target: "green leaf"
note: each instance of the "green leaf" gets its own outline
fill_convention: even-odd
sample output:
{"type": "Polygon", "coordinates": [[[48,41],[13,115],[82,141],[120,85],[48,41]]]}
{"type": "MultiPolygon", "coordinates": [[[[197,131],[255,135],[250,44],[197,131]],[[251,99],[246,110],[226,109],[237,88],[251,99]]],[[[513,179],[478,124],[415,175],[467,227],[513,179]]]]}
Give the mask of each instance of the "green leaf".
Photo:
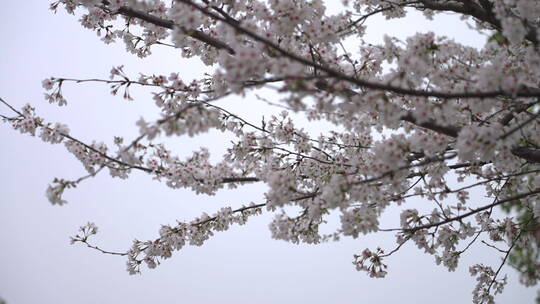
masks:
{"type": "Polygon", "coordinates": [[[509,43],[508,39],[503,35],[499,32],[497,32],[491,36],[488,40],[488,42],[496,42],[500,45],[508,45],[509,43]]]}

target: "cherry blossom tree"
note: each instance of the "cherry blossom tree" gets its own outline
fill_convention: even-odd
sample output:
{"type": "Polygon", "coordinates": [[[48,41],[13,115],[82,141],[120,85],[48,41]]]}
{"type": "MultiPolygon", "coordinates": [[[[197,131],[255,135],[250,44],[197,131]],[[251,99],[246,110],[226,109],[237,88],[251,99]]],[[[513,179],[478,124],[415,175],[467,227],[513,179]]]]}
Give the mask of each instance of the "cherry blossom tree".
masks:
{"type": "Polygon", "coordinates": [[[87,223],[71,240],[104,253],[126,257],[129,274],[140,273],[144,267],[154,268],[186,245],[202,246],[216,231],[223,231],[236,224],[245,225],[250,217],[267,211],[276,214],[269,226],[274,239],[313,244],[374,233],[395,233],[395,248],[372,248],[353,254],[354,268],[378,279],[388,274],[385,259],[410,242],[452,272],[471,246],[488,246],[501,257],[500,265],[471,264],[469,273],[478,280],[473,292],[473,303],[494,303],[494,295],[503,291],[507,279],[499,272],[508,262],[519,271],[521,284],[535,285],[540,277],[540,264],[538,259],[540,200],[540,2],[536,0],[417,0],[343,0],[340,14],[328,14],[322,0],[261,1],[197,0],[101,0],[61,0],[51,3],[51,10],[66,9],[69,13],[82,12],[81,25],[96,32],[106,44],[122,40],[128,52],[143,58],[150,55],[154,46],[162,45],[180,50],[182,56],[202,61],[212,72],[200,79],[184,79],[178,71],[167,75],[127,75],[122,66],[112,67],[109,79],[77,79],[53,77],[43,80],[46,101],[62,106],[68,104],[61,88],[75,83],[92,82],[109,85],[112,94],[131,100],[129,87],[138,86],[153,88],[153,98],[162,118],[152,122],[142,118],[136,123],[140,136],[133,138],[114,137],[115,146],[80,141],[64,124],[45,121],[30,104],[18,110],[4,99],[0,101],[11,114],[1,115],[4,124],[53,144],[61,144],[83,164],[86,174],[75,180],[55,178],[45,192],[52,205],[66,205],[63,192],[90,178],[107,172],[114,178],[127,179],[133,171],[141,171],[172,188],[187,188],[199,194],[214,195],[219,189],[240,187],[249,183],[264,183],[269,187],[262,202],[247,203],[237,210],[227,206],[213,214],[203,214],[192,221],[162,226],[155,240],[137,241],[126,252],[114,252],[95,246],[89,239],[99,231],[94,223],[87,223]],[[457,14],[475,30],[490,36],[482,49],[468,47],[432,32],[419,33],[402,41],[389,35],[378,45],[365,42],[366,20],[380,14],[388,19],[402,18],[416,9],[430,19],[447,12],[457,14]],[[162,141],[167,137],[196,136],[213,129],[234,135],[236,139],[229,147],[219,163],[211,163],[209,150],[202,148],[183,160],[162,141]],[[238,98],[264,90],[276,90],[278,99],[265,101],[284,110],[280,114],[264,119],[238,116],[222,105],[225,98],[238,98]],[[303,115],[312,123],[329,122],[336,128],[315,137],[292,120],[297,115],[303,115]],[[380,218],[388,208],[402,208],[394,227],[380,227],[380,218]],[[339,214],[339,229],[330,233],[320,232],[331,214],[339,214]],[[421,198],[431,205],[426,209],[410,204],[412,198],[421,198]],[[503,216],[494,210],[500,206],[508,212],[503,216]],[[485,194],[480,198],[472,195],[475,190],[485,194]]]}

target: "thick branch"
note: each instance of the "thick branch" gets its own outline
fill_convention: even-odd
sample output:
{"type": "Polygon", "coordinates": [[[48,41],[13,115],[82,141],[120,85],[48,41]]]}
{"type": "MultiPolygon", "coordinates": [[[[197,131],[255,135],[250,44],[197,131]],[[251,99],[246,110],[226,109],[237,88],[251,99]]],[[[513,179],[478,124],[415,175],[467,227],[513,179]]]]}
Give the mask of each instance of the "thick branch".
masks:
{"type": "MultiPolygon", "coordinates": [[[[194,7],[206,15],[216,20],[222,21],[233,27],[240,32],[260,42],[277,51],[286,57],[301,63],[326,72],[329,76],[349,82],[364,88],[388,91],[399,94],[424,97],[433,97],[445,99],[468,98],[491,98],[500,96],[513,97],[540,97],[540,92],[536,90],[523,89],[513,94],[502,90],[486,92],[462,92],[454,93],[450,92],[428,91],[403,88],[359,79],[347,75],[298,56],[283,49],[271,41],[241,27],[239,23],[234,20],[217,15],[196,4],[189,0],[178,0],[194,7]]],[[[127,17],[137,18],[156,25],[171,29],[174,27],[174,21],[160,18],[142,11],[123,6],[116,12],[127,17]]],[[[220,49],[225,49],[231,54],[235,54],[235,51],[225,43],[198,30],[190,29],[180,28],[186,35],[220,49]]],[[[104,0],[103,3],[108,5],[108,1],[104,0]]]]}
{"type": "MultiPolygon", "coordinates": [[[[460,128],[456,126],[444,126],[437,124],[437,122],[433,120],[421,123],[417,123],[417,120],[409,113],[400,119],[412,123],[416,125],[436,132],[442,134],[455,138],[457,137],[460,131],[460,128]]],[[[512,154],[518,157],[526,160],[532,163],[540,163],[540,149],[536,149],[527,147],[516,147],[512,149],[512,154]]]]}
{"type": "Polygon", "coordinates": [[[420,123],[418,123],[416,118],[410,113],[408,113],[400,118],[402,119],[400,120],[406,121],[421,127],[431,130],[435,131],[435,132],[444,134],[448,136],[456,138],[460,132],[460,128],[455,126],[442,126],[438,124],[435,120],[430,120],[420,123]]]}
{"type": "Polygon", "coordinates": [[[149,23],[162,27],[170,29],[174,29],[174,22],[171,20],[161,18],[150,14],[143,11],[131,8],[126,6],[122,6],[114,13],[120,14],[127,17],[140,19],[149,23]]]}
{"type": "MultiPolygon", "coordinates": [[[[493,5],[490,1],[480,0],[481,6],[472,1],[468,0],[459,1],[463,4],[454,3],[447,1],[420,0],[424,8],[437,11],[449,11],[471,16],[483,22],[491,25],[495,29],[500,31],[502,27],[501,23],[492,12],[493,5]]],[[[536,29],[525,22],[524,26],[525,26],[527,30],[526,39],[533,43],[534,46],[538,46],[539,43],[536,29]]]]}
{"type": "Polygon", "coordinates": [[[386,91],[404,95],[424,97],[434,97],[444,99],[473,98],[490,98],[502,96],[515,98],[516,97],[540,97],[540,91],[534,90],[523,89],[513,93],[501,90],[485,92],[461,92],[455,93],[451,92],[429,91],[403,88],[381,83],[373,82],[350,76],[324,65],[319,64],[288,51],[284,49],[269,39],[263,37],[241,26],[237,23],[229,21],[225,18],[215,14],[202,7],[190,0],[176,0],[187,4],[195,8],[204,14],[215,20],[223,22],[229,25],[241,33],[259,42],[276,51],[289,59],[325,72],[330,76],[353,84],[365,88],[375,90],[386,91]]]}
{"type": "Polygon", "coordinates": [[[463,4],[454,3],[456,2],[442,1],[420,0],[424,8],[436,11],[449,11],[459,13],[465,15],[471,16],[483,22],[488,23],[497,29],[501,29],[501,24],[494,16],[490,10],[488,11],[481,6],[471,1],[463,1],[462,0],[463,4]]]}
{"type": "MultiPolygon", "coordinates": [[[[190,0],[177,0],[192,6],[212,19],[224,22],[243,34],[252,38],[279,52],[284,56],[303,64],[324,71],[329,75],[342,80],[370,89],[388,91],[400,94],[427,97],[434,97],[447,99],[464,98],[488,98],[501,96],[514,97],[540,97],[540,91],[528,89],[521,90],[513,94],[503,91],[479,92],[467,92],[457,93],[417,90],[393,86],[359,79],[347,75],[328,67],[303,58],[282,48],[274,42],[240,26],[238,22],[233,22],[227,18],[215,14],[198,5],[190,0]]],[[[459,133],[459,128],[454,126],[440,126],[433,121],[429,121],[417,125],[455,138],[459,133]]],[[[540,163],[540,151],[524,147],[520,147],[513,150],[513,154],[530,162],[540,163]]],[[[416,124],[416,120],[411,115],[407,114],[402,119],[416,124]]]]}
{"type": "MultiPolygon", "coordinates": [[[[131,18],[136,18],[142,20],[160,27],[163,27],[169,29],[173,29],[175,26],[174,21],[158,17],[140,10],[135,9],[125,6],[121,6],[118,10],[113,13],[118,14],[131,18]]],[[[195,39],[214,47],[218,49],[223,49],[227,50],[231,54],[235,54],[235,51],[229,46],[225,43],[215,38],[210,36],[199,30],[193,29],[187,29],[184,27],[179,27],[179,29],[187,35],[195,39]]],[[[109,5],[109,1],[105,0],[101,2],[105,5],[109,5]]]]}
{"type": "Polygon", "coordinates": [[[512,149],[512,154],[533,163],[540,163],[540,150],[526,147],[516,147],[512,149]]]}

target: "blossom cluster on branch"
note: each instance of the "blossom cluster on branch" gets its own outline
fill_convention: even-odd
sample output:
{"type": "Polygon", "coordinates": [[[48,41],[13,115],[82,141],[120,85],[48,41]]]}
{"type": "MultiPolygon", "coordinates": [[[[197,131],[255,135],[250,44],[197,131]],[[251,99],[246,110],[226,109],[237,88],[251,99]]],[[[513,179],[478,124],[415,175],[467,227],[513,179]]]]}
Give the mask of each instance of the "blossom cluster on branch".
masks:
{"type": "MultiPolygon", "coordinates": [[[[213,216],[205,215],[191,222],[161,228],[157,240],[135,241],[131,249],[123,253],[108,252],[88,243],[88,237],[98,232],[91,223],[81,229],[83,235],[71,239],[103,252],[128,256],[128,272],[137,274],[144,262],[151,269],[187,244],[200,246],[216,231],[227,230],[232,223],[244,224],[249,216],[265,211],[278,211],[270,227],[273,237],[295,243],[315,243],[347,237],[358,238],[371,233],[396,232],[397,247],[391,251],[367,249],[353,257],[356,268],[374,277],[384,277],[390,268],[382,261],[410,241],[452,272],[468,249],[481,242],[501,255],[502,263],[495,268],[480,263],[469,268],[478,283],[473,292],[473,303],[493,303],[495,294],[502,292],[507,279],[500,279],[499,271],[517,249],[538,247],[538,218],[540,211],[540,3],[535,0],[435,0],[403,1],[343,0],[341,13],[329,15],[323,0],[241,0],[177,0],[173,1],[149,0],[59,0],[52,3],[51,10],[82,11],[81,25],[96,32],[106,44],[122,40],[127,51],[141,57],[149,56],[155,44],[176,48],[185,58],[198,58],[211,70],[203,79],[182,79],[182,74],[129,76],[120,65],[112,68],[109,79],[77,79],[53,77],[43,81],[46,100],[61,106],[67,103],[60,88],[71,83],[93,82],[109,85],[111,94],[131,100],[130,86],[150,87],[161,118],[151,123],[142,118],[136,124],[141,135],[126,144],[125,138],[114,138],[116,149],[101,143],[85,143],[70,135],[67,125],[46,123],[30,105],[19,111],[1,100],[16,116],[1,116],[16,129],[54,144],[61,142],[82,163],[88,174],[73,182],[56,178],[46,193],[52,204],[63,205],[62,192],[108,168],[112,177],[128,178],[132,170],[143,171],[172,188],[185,188],[211,196],[226,185],[233,189],[247,183],[262,182],[268,185],[264,203],[233,210],[226,206],[213,216]],[[379,14],[388,19],[403,18],[412,10],[420,10],[428,19],[450,12],[472,22],[474,29],[490,35],[482,49],[466,46],[432,32],[417,33],[403,41],[387,35],[379,45],[364,41],[368,18],[379,14]],[[229,133],[237,137],[218,163],[211,163],[208,149],[200,148],[184,161],[157,139],[170,136],[195,136],[213,129],[229,133]],[[286,109],[282,113],[263,120],[260,124],[232,113],[220,101],[229,96],[242,96],[263,89],[275,89],[281,98],[274,103],[286,109]],[[327,121],[337,128],[315,137],[293,122],[292,115],[304,115],[312,122],[327,121]],[[380,227],[380,216],[389,208],[405,206],[395,228],[380,227]],[[322,234],[319,229],[331,212],[339,213],[340,227],[332,234],[322,234]],[[494,208],[515,203],[526,216],[497,217],[494,208]],[[420,210],[409,202],[418,197],[431,203],[430,211],[420,210]],[[488,197],[480,202],[469,193],[481,189],[488,197]],[[295,216],[286,211],[291,205],[301,212],[295,216]],[[355,49],[346,48],[352,41],[355,49]]],[[[540,263],[536,255],[526,271],[517,266],[526,285],[535,285],[540,277],[540,263]]]]}

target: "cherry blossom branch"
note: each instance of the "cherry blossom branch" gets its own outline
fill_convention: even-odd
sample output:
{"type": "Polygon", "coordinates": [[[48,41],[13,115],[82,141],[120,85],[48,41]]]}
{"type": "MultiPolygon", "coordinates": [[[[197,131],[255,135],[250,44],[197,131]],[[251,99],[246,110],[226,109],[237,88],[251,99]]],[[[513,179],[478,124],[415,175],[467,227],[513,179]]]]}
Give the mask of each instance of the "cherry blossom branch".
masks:
{"type": "MultiPolygon", "coordinates": [[[[249,122],[243,118],[219,106],[203,101],[193,101],[196,102],[201,102],[224,113],[229,116],[233,117],[239,121],[263,133],[269,134],[271,133],[267,130],[254,124],[249,122]]],[[[341,144],[336,142],[332,142],[323,140],[314,139],[310,137],[305,136],[295,131],[294,135],[307,140],[317,143],[319,143],[335,145],[341,148],[348,147],[352,147],[350,146],[341,144]]],[[[323,150],[311,144],[311,148],[320,152],[326,155],[330,159],[331,159],[330,155],[323,150]]],[[[358,145],[353,148],[370,148],[366,146],[362,146],[358,145]]],[[[298,141],[293,140],[294,143],[298,141]]]]}
{"type": "Polygon", "coordinates": [[[420,3],[420,1],[409,1],[411,2],[397,3],[393,3],[388,6],[380,8],[361,16],[361,17],[355,20],[339,31],[338,33],[344,32],[353,27],[354,27],[359,24],[361,25],[370,17],[377,14],[394,9],[397,6],[401,7],[410,5],[420,3]]]}
{"type": "Polygon", "coordinates": [[[401,120],[409,122],[413,124],[421,127],[427,129],[452,137],[456,138],[459,134],[460,128],[455,126],[444,126],[440,125],[434,120],[425,121],[421,123],[418,123],[416,118],[414,117],[412,113],[408,113],[400,118],[401,120]]]}
{"type": "MultiPolygon", "coordinates": [[[[375,177],[369,178],[354,182],[353,185],[363,184],[379,180],[392,175],[401,170],[410,169],[415,167],[419,167],[424,166],[431,163],[444,161],[455,158],[457,155],[456,153],[452,153],[446,156],[439,156],[435,157],[427,158],[418,163],[409,165],[401,166],[393,170],[387,171],[375,177]]],[[[417,176],[417,174],[414,174],[409,177],[417,176]]]]}
{"type": "Polygon", "coordinates": [[[96,175],[106,167],[108,167],[106,165],[102,165],[93,173],[92,173],[82,176],[75,180],[71,181],[60,180],[57,182],[64,184],[68,184],[72,187],[74,187],[78,184],[87,179],[95,177],[96,175]]]}
{"type": "Polygon", "coordinates": [[[476,233],[474,238],[465,246],[465,248],[457,252],[460,254],[461,254],[468,250],[477,240],[484,230],[481,230],[476,233]]]}
{"type": "Polygon", "coordinates": [[[499,122],[503,125],[507,125],[515,118],[515,114],[518,114],[526,110],[532,106],[540,102],[540,101],[537,101],[537,102],[521,104],[515,106],[514,105],[515,109],[506,114],[499,122]]]}
{"type": "Polygon", "coordinates": [[[454,217],[438,222],[420,226],[412,228],[403,229],[397,228],[399,229],[388,229],[385,231],[401,231],[406,232],[413,233],[420,230],[427,229],[440,226],[451,222],[458,221],[477,213],[491,208],[498,205],[508,202],[525,198],[540,193],[540,188],[524,193],[519,194],[502,200],[499,200],[491,204],[486,205],[472,210],[468,212],[458,216],[454,217]]]}
{"type": "MultiPolygon", "coordinates": [[[[95,153],[109,161],[117,164],[125,168],[136,169],[148,173],[159,173],[161,171],[142,166],[127,163],[99,150],[68,134],[58,132],[59,135],[76,143],[95,153]]],[[[220,180],[220,183],[252,182],[257,182],[261,179],[254,177],[225,177],[220,180]]],[[[173,119],[177,119],[188,109],[197,106],[201,106],[198,104],[192,103],[182,109],[175,114],[166,117],[157,121],[159,125],[173,119]]],[[[24,114],[17,110],[0,97],[0,102],[5,105],[21,117],[24,117],[24,114]]],[[[136,145],[138,141],[139,141],[146,136],[146,134],[142,134],[135,139],[128,147],[130,148],[136,145]]],[[[50,130],[50,128],[37,121],[37,125],[43,128],[50,130]]]]}
{"type": "Polygon", "coordinates": [[[1,102],[11,110],[20,116],[24,116],[21,112],[16,109],[8,103],[2,98],[0,96],[0,102],[1,102]]]}
{"type": "Polygon", "coordinates": [[[95,245],[91,245],[88,241],[90,237],[98,233],[98,227],[93,223],[89,222],[79,228],[80,234],[76,234],[76,235],[70,238],[70,244],[74,244],[78,242],[85,244],[89,248],[96,250],[102,253],[107,254],[121,256],[127,256],[127,251],[126,253],[114,252],[102,249],[95,245]]]}
{"type": "MultiPolygon", "coordinates": [[[[459,251],[459,254],[461,254],[468,250],[477,240],[481,234],[485,231],[484,229],[480,229],[476,234],[474,238],[469,242],[465,248],[459,251]]],[[[508,184],[508,178],[499,189],[496,194],[494,199],[493,202],[497,201],[501,192],[508,184]]],[[[488,213],[488,217],[490,218],[492,214],[493,210],[493,207],[490,207],[488,213]]],[[[483,240],[480,242],[484,242],[483,240]]]]}
{"type": "Polygon", "coordinates": [[[0,113],[0,118],[1,118],[5,120],[11,121],[12,120],[16,118],[9,117],[1,114],[0,113]]]}
{"type": "Polygon", "coordinates": [[[503,250],[494,245],[487,242],[483,240],[481,242],[488,247],[489,247],[501,253],[505,253],[505,254],[509,252],[507,250],[503,250]]]}
{"type": "Polygon", "coordinates": [[[399,243],[398,246],[393,249],[393,250],[386,254],[380,255],[381,258],[387,257],[392,255],[394,253],[400,250],[401,247],[411,239],[411,238],[410,234],[409,236],[406,236],[404,240],[399,243]]]}
{"type": "MultiPolygon", "coordinates": [[[[453,189],[448,189],[450,188],[440,191],[432,193],[436,195],[438,194],[451,193],[456,193],[465,190],[469,189],[489,183],[497,181],[501,181],[513,177],[530,174],[536,173],[540,173],[540,169],[536,169],[536,170],[525,171],[512,174],[501,175],[496,177],[490,178],[488,178],[485,180],[468,185],[459,188],[453,189]]],[[[407,198],[420,195],[424,195],[427,193],[421,193],[417,194],[414,194],[403,196],[403,198],[407,198]]]]}
{"type": "Polygon", "coordinates": [[[125,256],[129,253],[125,252],[115,252],[102,249],[100,247],[93,245],[92,245],[86,240],[82,240],[78,242],[80,242],[84,244],[89,248],[96,250],[104,254],[114,255],[119,256],[125,256]]]}
{"type": "Polygon", "coordinates": [[[523,89],[516,92],[508,92],[503,90],[484,92],[460,92],[456,93],[448,92],[430,91],[410,89],[360,79],[350,76],[324,65],[319,64],[301,57],[280,47],[280,46],[272,41],[257,34],[256,33],[211,12],[190,0],[175,0],[189,5],[195,8],[202,13],[215,20],[223,22],[234,28],[239,32],[259,42],[276,51],[286,57],[302,64],[325,72],[330,76],[346,81],[364,88],[392,92],[399,94],[422,97],[434,97],[444,99],[475,98],[483,99],[502,96],[507,97],[540,97],[540,90],[535,90],[523,89]]]}
{"type": "MultiPolygon", "coordinates": [[[[126,85],[127,86],[136,85],[152,87],[161,88],[177,92],[190,92],[190,89],[186,89],[176,88],[172,86],[167,86],[159,83],[151,82],[145,82],[132,80],[126,76],[122,76],[124,80],[114,80],[94,78],[83,79],[79,79],[59,77],[54,77],[50,78],[51,81],[64,82],[73,82],[77,83],[94,82],[110,84],[126,85]]],[[[286,75],[279,77],[271,77],[259,79],[252,79],[243,81],[239,84],[245,88],[259,86],[271,83],[281,82],[293,80],[304,80],[308,81],[311,80],[328,78],[328,76],[316,75],[286,75]]],[[[216,91],[211,89],[209,90],[203,90],[199,93],[208,94],[213,93],[216,91]]],[[[230,94],[230,91],[221,95],[222,97],[230,94]]]]}
{"type": "Polygon", "coordinates": [[[449,11],[459,13],[465,15],[471,16],[483,22],[487,23],[491,25],[497,29],[501,29],[501,24],[494,16],[491,11],[484,8],[471,1],[459,1],[464,3],[461,5],[451,2],[446,1],[442,2],[441,1],[419,0],[423,7],[429,9],[436,11],[449,11]]]}
{"type": "Polygon", "coordinates": [[[540,149],[536,149],[525,147],[516,147],[511,150],[511,151],[514,155],[524,159],[532,163],[540,163],[540,149]]]}
{"type": "MultiPolygon", "coordinates": [[[[242,213],[242,212],[254,209],[258,209],[263,207],[267,205],[267,203],[259,203],[261,204],[256,204],[239,208],[232,211],[232,214],[238,213],[242,213]]],[[[205,224],[209,222],[214,221],[219,218],[216,216],[215,216],[207,219],[193,224],[195,226],[197,226],[205,224]]]]}
{"type": "MultiPolygon", "coordinates": [[[[260,42],[277,51],[286,57],[303,64],[326,72],[329,76],[346,81],[365,88],[376,90],[390,91],[399,94],[424,97],[434,97],[444,99],[475,98],[483,99],[501,96],[510,97],[540,97],[540,90],[530,89],[522,89],[515,92],[508,92],[503,90],[484,92],[448,92],[430,91],[410,89],[364,80],[349,76],[340,72],[298,56],[282,48],[270,40],[262,37],[249,30],[241,27],[239,22],[235,20],[217,15],[189,0],[176,0],[192,6],[206,15],[216,20],[227,23],[238,31],[260,42]]],[[[174,25],[174,21],[159,18],[138,10],[123,6],[119,9],[118,13],[131,17],[140,19],[156,25],[171,29],[174,25]]],[[[186,30],[186,34],[190,35],[194,38],[211,45],[219,49],[227,49],[229,53],[235,54],[234,50],[222,42],[199,31],[195,30],[186,30]]]]}
{"type": "MultiPolygon", "coordinates": [[[[351,183],[350,186],[357,185],[367,184],[372,182],[381,180],[389,176],[395,175],[398,171],[412,168],[426,165],[430,163],[436,162],[443,161],[454,158],[457,154],[451,154],[447,156],[435,157],[426,159],[419,163],[399,167],[395,169],[384,172],[383,173],[373,177],[360,180],[351,183]]],[[[314,198],[322,193],[318,191],[313,192],[304,195],[290,200],[291,201],[298,201],[306,199],[314,198]]],[[[408,178],[412,178],[418,176],[418,174],[411,174],[405,177],[408,178]]],[[[384,231],[392,231],[392,229],[387,229],[384,231]]],[[[398,198],[393,199],[397,200],[398,198]]]]}
{"type": "MultiPolygon", "coordinates": [[[[93,78],[87,79],[57,78],[51,78],[51,81],[56,81],[60,83],[67,81],[78,83],[89,82],[98,82],[110,84],[119,84],[128,86],[134,84],[145,86],[159,87],[169,89],[173,91],[184,91],[189,92],[189,89],[183,90],[155,83],[150,83],[130,80],[127,76],[122,76],[125,80],[110,80],[93,78]]],[[[214,105],[207,101],[195,100],[188,100],[195,104],[200,103],[216,109],[230,116],[259,131],[266,133],[270,133],[269,131],[259,127],[232,113],[219,106],[214,105]]],[[[270,82],[278,82],[290,79],[303,79],[307,80],[320,78],[321,77],[305,76],[307,77],[295,76],[288,77],[284,77],[263,79],[262,80],[248,81],[244,82],[246,86],[252,86],[270,82]]],[[[334,163],[321,160],[298,153],[285,150],[287,152],[301,156],[304,158],[312,159],[323,163],[334,164],[334,163]]],[[[295,135],[313,142],[321,143],[321,141],[307,137],[297,133],[295,135]]],[[[311,145],[311,148],[316,150],[324,154],[329,158],[331,158],[331,156],[323,150],[315,146],[311,145]]],[[[126,151],[133,146],[146,135],[143,134],[123,151],[126,151]]],[[[214,90],[208,90],[206,91],[201,91],[201,93],[210,93],[214,90]]],[[[168,120],[162,120],[157,122],[160,123],[166,122],[168,120]]],[[[271,149],[281,149],[283,148],[275,147],[271,149]]],[[[325,141],[324,143],[330,143],[325,141]]],[[[337,145],[337,143],[331,143],[337,145]]]]}
{"type": "Polygon", "coordinates": [[[517,131],[521,129],[528,124],[536,120],[540,117],[540,109],[537,113],[533,115],[528,119],[522,122],[499,137],[499,139],[504,139],[517,131]]]}
{"type": "MultiPolygon", "coordinates": [[[[434,121],[430,121],[418,124],[416,121],[416,119],[409,114],[408,114],[400,119],[407,121],[424,128],[452,137],[456,138],[459,134],[461,128],[454,126],[443,126],[439,125],[434,121]]],[[[533,163],[540,163],[540,150],[527,147],[514,147],[511,151],[513,155],[526,160],[533,163]]],[[[537,118],[537,113],[533,118],[528,120],[515,130],[516,131],[520,129],[527,124],[533,121],[537,118]]],[[[504,139],[504,137],[500,137],[499,139],[504,139]]]]}
{"type": "MultiPolygon", "coordinates": [[[[111,13],[116,14],[120,14],[126,17],[140,19],[152,24],[169,29],[173,29],[175,26],[174,22],[171,20],[161,18],[140,10],[131,8],[127,6],[120,6],[122,7],[111,13]]],[[[187,35],[195,39],[214,47],[218,49],[223,49],[227,50],[231,54],[235,54],[235,51],[229,46],[223,42],[213,37],[208,35],[201,31],[194,29],[187,29],[183,27],[179,28],[187,35]]],[[[103,0],[102,2],[105,6],[104,8],[108,10],[106,6],[110,4],[108,0],[103,0]]]]}
{"type": "MultiPolygon", "coordinates": [[[[144,82],[132,80],[126,77],[122,80],[113,80],[93,78],[83,79],[78,79],[58,77],[52,77],[50,81],[83,83],[88,82],[94,82],[110,84],[117,84],[130,86],[136,84],[136,85],[154,87],[169,89],[171,90],[185,92],[189,92],[189,90],[187,89],[174,88],[169,86],[164,86],[160,84],[144,82]]],[[[215,92],[212,90],[208,90],[199,92],[205,94],[215,92]]]]}
{"type": "Polygon", "coordinates": [[[512,250],[515,246],[520,237],[524,230],[520,230],[518,234],[512,241],[511,245],[506,252],[501,263],[493,276],[493,278],[487,288],[486,294],[487,292],[488,294],[490,290],[493,285],[496,281],[496,279],[502,268],[505,265],[508,258],[512,250]]]}
{"type": "MultiPolygon", "coordinates": [[[[129,254],[129,251],[125,252],[115,252],[103,249],[97,246],[93,245],[88,242],[89,237],[97,232],[97,228],[94,224],[90,223],[85,226],[81,227],[80,231],[84,232],[82,236],[77,235],[77,236],[71,238],[71,243],[80,242],[84,244],[89,248],[99,251],[100,253],[119,256],[125,256],[129,254]],[[93,232],[88,232],[88,227],[92,227],[94,228],[93,232]]],[[[231,215],[239,213],[243,213],[247,211],[258,210],[267,205],[265,202],[260,204],[254,204],[247,206],[242,207],[231,211],[231,215]]],[[[201,226],[217,220],[219,219],[219,216],[214,216],[195,223],[190,224],[193,226],[201,226]]],[[[158,242],[162,239],[159,238],[153,241],[158,242]]],[[[142,248],[141,251],[145,249],[146,248],[142,248]]]]}

